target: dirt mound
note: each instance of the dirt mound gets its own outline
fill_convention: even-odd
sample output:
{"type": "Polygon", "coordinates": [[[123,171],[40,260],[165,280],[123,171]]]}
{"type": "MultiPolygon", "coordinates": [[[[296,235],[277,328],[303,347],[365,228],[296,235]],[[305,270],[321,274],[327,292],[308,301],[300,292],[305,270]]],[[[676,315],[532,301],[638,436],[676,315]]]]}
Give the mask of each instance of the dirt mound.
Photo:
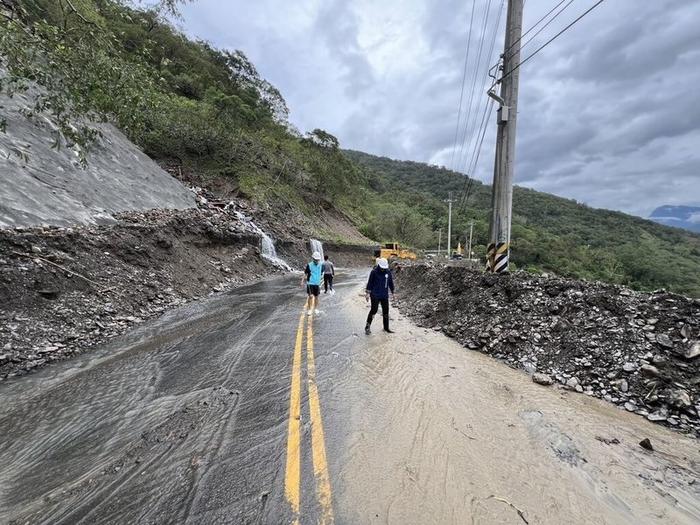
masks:
{"type": "Polygon", "coordinates": [[[403,267],[396,273],[401,292],[399,307],[421,325],[442,331],[468,348],[486,353],[533,374],[533,378],[546,384],[550,380],[582,393],[604,399],[647,418],[686,431],[700,432],[700,301],[659,290],[653,293],[640,293],[619,286],[554,277],[536,276],[524,273],[498,276],[464,268],[418,265],[403,267]]]}
{"type": "Polygon", "coordinates": [[[54,227],[0,231],[0,379],[20,375],[43,365],[74,355],[125,331],[132,326],[189,300],[247,282],[280,270],[260,256],[260,236],[249,231],[246,224],[231,213],[211,207],[178,211],[156,210],[143,213],[131,212],[115,216],[120,221],[116,226],[54,227]]]}

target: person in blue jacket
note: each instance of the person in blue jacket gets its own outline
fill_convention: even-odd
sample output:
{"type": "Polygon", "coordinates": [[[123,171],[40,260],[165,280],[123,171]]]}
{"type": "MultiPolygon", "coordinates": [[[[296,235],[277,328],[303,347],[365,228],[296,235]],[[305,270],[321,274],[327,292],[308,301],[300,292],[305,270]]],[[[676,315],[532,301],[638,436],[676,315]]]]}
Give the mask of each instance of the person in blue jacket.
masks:
{"type": "Polygon", "coordinates": [[[380,304],[382,308],[383,324],[384,331],[390,333],[394,333],[389,327],[389,292],[393,299],[394,287],[393,277],[386,258],[377,258],[377,264],[370,273],[366,288],[366,300],[371,302],[371,308],[366,321],[365,332],[368,336],[371,332],[370,326],[380,304]]]}
{"type": "Polygon", "coordinates": [[[319,300],[320,288],[323,272],[323,266],[321,262],[321,254],[317,251],[312,254],[312,261],[307,264],[304,270],[304,275],[302,279],[302,287],[306,283],[307,303],[307,315],[311,315],[313,310],[318,316],[319,312],[318,308],[319,300]]]}

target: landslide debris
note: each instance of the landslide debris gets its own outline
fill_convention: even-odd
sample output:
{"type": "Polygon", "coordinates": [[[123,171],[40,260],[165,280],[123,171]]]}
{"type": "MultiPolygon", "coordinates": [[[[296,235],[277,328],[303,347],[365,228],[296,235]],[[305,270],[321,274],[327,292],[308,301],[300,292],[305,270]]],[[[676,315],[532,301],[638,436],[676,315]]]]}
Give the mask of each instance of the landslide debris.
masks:
{"type": "Polygon", "coordinates": [[[397,274],[400,293],[399,308],[420,325],[442,331],[469,349],[481,351],[534,375],[534,381],[546,385],[550,380],[568,389],[603,399],[655,422],[700,436],[700,300],[658,290],[652,293],[641,293],[617,285],[519,273],[508,275],[493,275],[462,267],[414,265],[400,268],[397,274]]]}
{"type": "Polygon", "coordinates": [[[217,207],[199,188],[194,193],[199,207],[183,210],[157,210],[116,214],[117,225],[100,226],[20,228],[0,231],[0,380],[25,374],[44,365],[82,352],[126,331],[133,326],[190,300],[242,284],[281,270],[260,255],[260,234],[251,229],[244,200],[217,207]]]}

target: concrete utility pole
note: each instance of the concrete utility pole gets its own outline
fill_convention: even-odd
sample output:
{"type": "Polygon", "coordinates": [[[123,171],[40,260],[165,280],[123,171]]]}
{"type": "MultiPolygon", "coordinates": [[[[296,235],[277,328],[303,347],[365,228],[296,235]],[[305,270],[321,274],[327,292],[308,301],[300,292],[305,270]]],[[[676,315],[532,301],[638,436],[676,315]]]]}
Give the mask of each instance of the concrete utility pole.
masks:
{"type": "Polygon", "coordinates": [[[439,230],[439,235],[438,252],[438,258],[440,257],[441,249],[442,227],[439,230]]]}
{"type": "Polygon", "coordinates": [[[447,244],[447,257],[449,261],[451,254],[451,220],[452,210],[453,196],[453,192],[448,192],[448,198],[446,201],[448,204],[448,221],[447,244]]]}
{"type": "Polygon", "coordinates": [[[472,219],[469,224],[470,228],[468,242],[468,249],[467,253],[468,255],[468,259],[471,260],[472,258],[472,242],[473,230],[474,222],[472,219]]]}
{"type": "Polygon", "coordinates": [[[508,272],[512,211],[512,200],[515,154],[517,110],[519,80],[520,42],[522,31],[523,0],[509,0],[506,27],[503,60],[503,71],[500,83],[500,97],[490,92],[491,97],[499,101],[500,105],[497,115],[498,124],[492,196],[492,212],[489,231],[489,243],[487,251],[488,265],[491,272],[508,272]]]}

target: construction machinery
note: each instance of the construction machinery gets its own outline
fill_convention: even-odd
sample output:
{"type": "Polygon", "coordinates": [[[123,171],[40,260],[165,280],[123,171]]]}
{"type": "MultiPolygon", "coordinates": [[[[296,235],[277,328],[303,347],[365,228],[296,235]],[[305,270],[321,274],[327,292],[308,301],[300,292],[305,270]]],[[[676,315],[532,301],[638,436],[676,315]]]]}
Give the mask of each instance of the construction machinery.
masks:
{"type": "Polygon", "coordinates": [[[398,243],[385,243],[374,250],[374,254],[375,258],[386,258],[387,260],[394,259],[406,259],[415,260],[417,257],[416,253],[406,248],[402,248],[398,243]]]}

